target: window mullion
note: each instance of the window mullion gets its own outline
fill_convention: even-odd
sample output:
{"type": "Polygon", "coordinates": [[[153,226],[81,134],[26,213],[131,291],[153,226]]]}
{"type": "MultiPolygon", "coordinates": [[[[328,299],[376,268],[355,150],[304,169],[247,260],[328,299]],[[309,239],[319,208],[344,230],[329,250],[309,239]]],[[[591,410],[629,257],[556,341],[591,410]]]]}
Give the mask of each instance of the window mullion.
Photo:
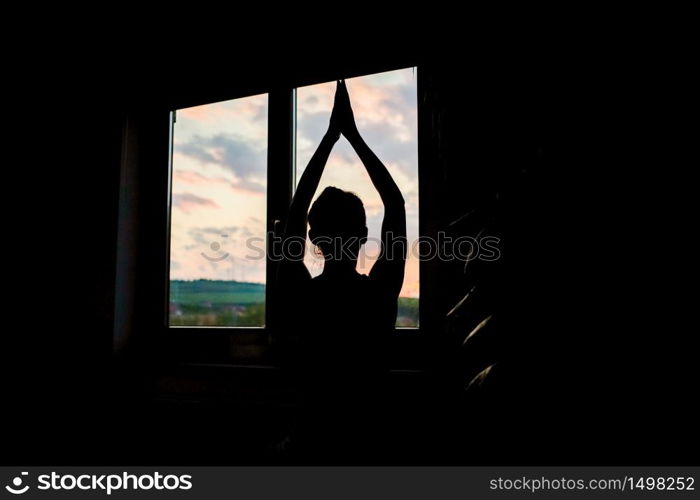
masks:
{"type": "Polygon", "coordinates": [[[277,221],[277,232],[280,237],[288,208],[291,202],[293,183],[293,153],[294,149],[293,136],[294,128],[293,107],[293,88],[271,90],[269,94],[268,107],[268,156],[267,207],[267,256],[266,317],[266,326],[271,329],[275,328],[275,319],[280,317],[275,314],[276,304],[275,298],[277,291],[276,272],[277,264],[271,257],[271,244],[270,235],[275,234],[275,225],[277,221]]]}

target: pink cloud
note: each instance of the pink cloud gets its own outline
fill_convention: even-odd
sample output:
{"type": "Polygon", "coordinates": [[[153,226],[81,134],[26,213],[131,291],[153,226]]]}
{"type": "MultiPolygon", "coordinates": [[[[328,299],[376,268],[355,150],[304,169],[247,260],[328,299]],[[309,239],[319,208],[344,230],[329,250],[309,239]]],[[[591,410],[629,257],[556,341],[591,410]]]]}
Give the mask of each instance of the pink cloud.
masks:
{"type": "Polygon", "coordinates": [[[173,183],[175,184],[182,183],[192,185],[215,184],[231,184],[230,181],[222,177],[209,177],[195,171],[187,170],[175,169],[173,173],[173,183]]]}
{"type": "Polygon", "coordinates": [[[252,196],[262,196],[265,192],[265,186],[259,183],[243,179],[234,180],[230,180],[223,177],[212,177],[206,176],[194,171],[188,170],[175,170],[173,174],[173,189],[175,190],[183,184],[190,185],[223,185],[236,192],[252,196]]]}
{"type": "Polygon", "coordinates": [[[210,117],[211,111],[210,106],[196,106],[198,107],[193,107],[179,110],[177,111],[178,117],[183,117],[189,120],[196,121],[206,121],[210,117]]]}
{"type": "Polygon", "coordinates": [[[250,120],[261,116],[266,112],[267,102],[266,95],[255,96],[213,103],[178,110],[178,117],[197,122],[211,122],[220,119],[237,119],[250,120]]]}
{"type": "MultiPolygon", "coordinates": [[[[397,85],[378,86],[361,77],[346,80],[356,118],[360,120],[374,123],[391,121],[397,123],[403,122],[405,117],[387,104],[395,100],[397,85]]],[[[303,112],[307,111],[312,112],[324,111],[329,113],[332,108],[335,90],[335,82],[330,82],[301,89],[304,95],[304,105],[299,109],[303,112]]]]}
{"type": "Polygon", "coordinates": [[[200,197],[190,193],[173,193],[172,198],[172,205],[185,213],[190,213],[193,208],[201,207],[220,208],[219,205],[210,199],[200,197]]]}

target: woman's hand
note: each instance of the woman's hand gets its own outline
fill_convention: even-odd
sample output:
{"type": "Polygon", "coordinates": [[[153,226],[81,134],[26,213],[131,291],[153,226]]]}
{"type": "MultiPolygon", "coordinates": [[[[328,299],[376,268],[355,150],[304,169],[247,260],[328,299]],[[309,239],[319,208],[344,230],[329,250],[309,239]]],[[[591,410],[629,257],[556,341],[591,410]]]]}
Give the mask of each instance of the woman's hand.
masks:
{"type": "Polygon", "coordinates": [[[341,85],[340,80],[338,80],[336,90],[333,109],[331,114],[328,131],[325,135],[337,142],[343,129],[343,125],[342,106],[339,105],[339,98],[341,85]]]}
{"type": "Polygon", "coordinates": [[[339,80],[337,84],[333,110],[331,117],[331,127],[334,128],[336,127],[349,139],[355,136],[359,135],[356,125],[350,100],[344,80],[339,80]]]}

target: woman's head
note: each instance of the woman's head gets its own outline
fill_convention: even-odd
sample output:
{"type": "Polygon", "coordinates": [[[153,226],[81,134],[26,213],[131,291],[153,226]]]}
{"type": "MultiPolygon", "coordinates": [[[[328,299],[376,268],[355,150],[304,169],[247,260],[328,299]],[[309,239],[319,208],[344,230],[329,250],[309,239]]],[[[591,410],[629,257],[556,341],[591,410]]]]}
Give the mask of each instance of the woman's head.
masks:
{"type": "Polygon", "coordinates": [[[327,259],[345,260],[349,258],[356,259],[361,245],[365,243],[367,236],[366,218],[363,203],[355,194],[333,187],[327,187],[316,200],[309,211],[308,220],[310,227],[309,235],[311,240],[321,251],[327,259]]]}

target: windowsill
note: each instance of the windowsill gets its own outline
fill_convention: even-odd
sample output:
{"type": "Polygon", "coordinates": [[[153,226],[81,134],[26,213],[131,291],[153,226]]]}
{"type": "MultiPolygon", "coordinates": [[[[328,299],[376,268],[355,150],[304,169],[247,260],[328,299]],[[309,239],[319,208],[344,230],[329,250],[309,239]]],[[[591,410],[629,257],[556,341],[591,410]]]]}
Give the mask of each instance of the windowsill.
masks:
{"type": "MultiPolygon", "coordinates": [[[[197,327],[171,327],[163,331],[161,340],[170,346],[167,350],[169,354],[169,360],[177,365],[224,367],[244,367],[252,369],[256,367],[271,369],[277,368],[272,346],[273,332],[267,328],[197,327]]],[[[398,369],[419,369],[426,365],[425,340],[428,336],[419,328],[397,328],[392,336],[392,347],[390,353],[390,364],[398,369]]]]}

